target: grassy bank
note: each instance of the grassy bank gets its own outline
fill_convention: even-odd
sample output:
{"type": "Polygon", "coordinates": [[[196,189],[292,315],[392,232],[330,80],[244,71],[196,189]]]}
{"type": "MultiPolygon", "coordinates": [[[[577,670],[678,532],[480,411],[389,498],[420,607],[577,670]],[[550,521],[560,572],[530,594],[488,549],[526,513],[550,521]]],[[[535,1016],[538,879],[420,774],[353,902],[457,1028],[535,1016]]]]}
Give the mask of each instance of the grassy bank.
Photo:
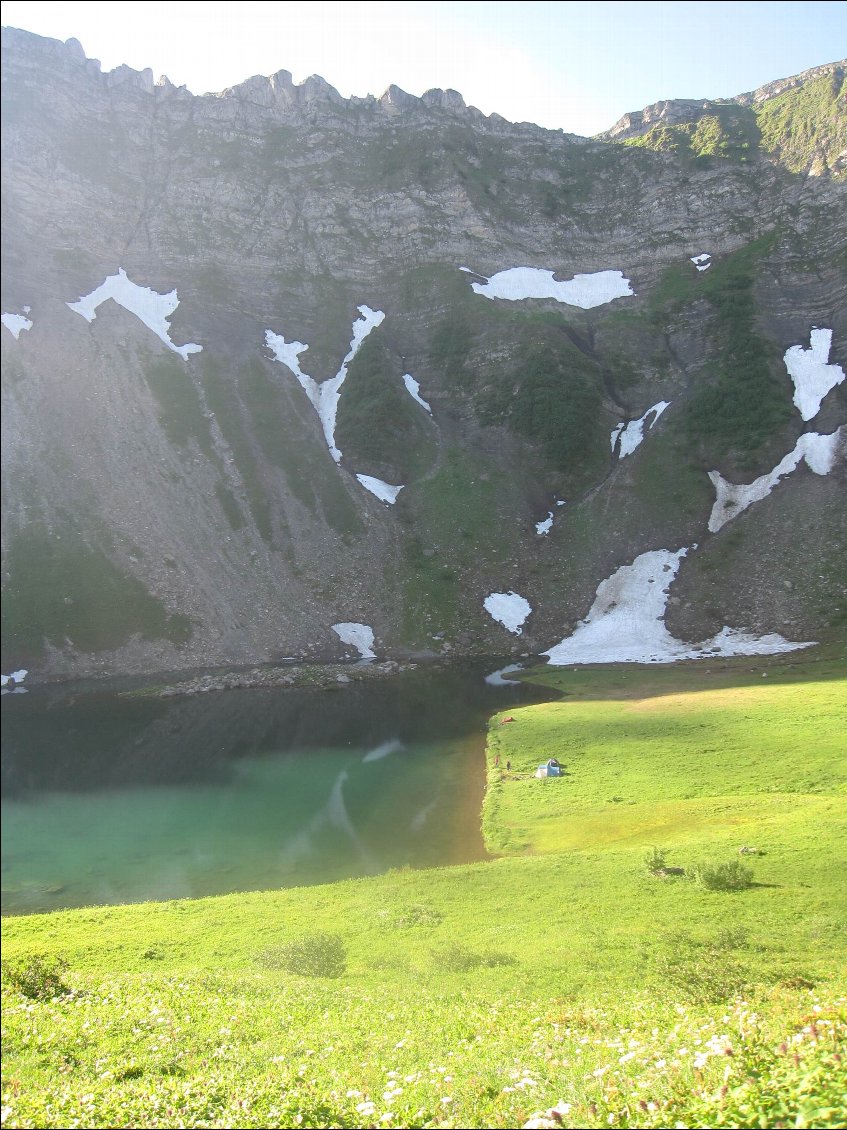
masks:
{"type": "Polygon", "coordinates": [[[847,987],[844,939],[844,666],[804,661],[750,672],[747,666],[544,672],[566,697],[492,718],[484,828],[495,858],[486,863],[298,889],[193,901],[73,911],[5,920],[3,1123],[8,1126],[519,1126],[559,1103],[564,1126],[838,1126],[847,1118],[847,987]],[[749,866],[751,883],[738,890],[709,890],[695,865],[706,861],[749,866]],[[559,779],[538,780],[533,769],[553,755],[566,767],[559,779]],[[656,847],[666,867],[648,869],[643,857],[656,847]]]}

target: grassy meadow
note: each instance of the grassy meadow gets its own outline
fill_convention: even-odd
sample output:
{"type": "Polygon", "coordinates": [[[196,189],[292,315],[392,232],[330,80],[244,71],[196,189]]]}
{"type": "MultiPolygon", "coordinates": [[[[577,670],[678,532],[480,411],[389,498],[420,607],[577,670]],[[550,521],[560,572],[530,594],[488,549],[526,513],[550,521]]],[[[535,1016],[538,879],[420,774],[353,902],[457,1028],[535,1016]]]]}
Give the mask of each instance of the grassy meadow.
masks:
{"type": "Polygon", "coordinates": [[[561,700],[503,712],[489,721],[484,829],[491,861],[426,871],[401,871],[324,886],[144,905],[76,910],[4,920],[2,1124],[11,1127],[198,1127],[841,1126],[847,1122],[847,984],[845,836],[847,664],[822,654],[648,668],[546,669],[531,676],[559,688],[561,700]],[[563,763],[561,778],[537,779],[533,771],[550,756],[563,763]],[[736,889],[711,889],[709,876],[730,874],[736,889]]]}

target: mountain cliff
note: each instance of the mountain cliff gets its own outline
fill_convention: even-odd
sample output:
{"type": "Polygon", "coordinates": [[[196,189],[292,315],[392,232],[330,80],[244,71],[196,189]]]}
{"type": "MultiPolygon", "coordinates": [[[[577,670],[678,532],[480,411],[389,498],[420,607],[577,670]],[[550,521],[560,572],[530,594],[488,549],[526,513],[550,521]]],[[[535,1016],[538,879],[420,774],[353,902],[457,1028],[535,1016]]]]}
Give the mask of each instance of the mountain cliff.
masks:
{"type": "Polygon", "coordinates": [[[538,653],[567,641],[560,662],[603,657],[597,634],[649,638],[643,658],[760,647],[762,634],[806,642],[843,628],[847,519],[843,500],[847,283],[843,64],[827,66],[726,103],[661,103],[592,140],[481,115],[452,90],[346,100],[317,76],[295,86],[286,70],[202,98],[125,66],[106,74],[79,46],[3,29],[3,664],[54,676],[247,664],[308,656],[538,653]]]}

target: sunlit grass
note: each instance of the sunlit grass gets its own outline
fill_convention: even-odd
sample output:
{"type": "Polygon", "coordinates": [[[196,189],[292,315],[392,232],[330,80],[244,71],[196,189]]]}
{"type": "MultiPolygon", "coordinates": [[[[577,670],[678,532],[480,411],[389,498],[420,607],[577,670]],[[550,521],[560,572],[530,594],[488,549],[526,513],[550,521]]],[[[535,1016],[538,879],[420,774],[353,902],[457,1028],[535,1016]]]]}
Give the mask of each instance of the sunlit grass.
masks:
{"type": "Polygon", "coordinates": [[[500,857],[483,863],[296,889],[200,900],[71,911],[6,920],[4,959],[24,963],[36,952],[63,956],[69,993],[45,1000],[24,996],[4,978],[4,1121],[6,1126],[372,1126],[507,1127],[549,1122],[554,1105],[564,1126],[837,1126],[845,1123],[845,947],[843,679],[811,662],[783,673],[787,681],[761,684],[761,672],[728,668],[699,681],[691,669],[545,673],[570,693],[562,702],[511,710],[512,723],[491,722],[485,831],[500,857]],[[673,867],[741,859],[753,871],[753,886],[731,892],[704,890],[683,874],[651,874],[643,856],[655,844],[673,867]],[[345,971],[330,978],[297,976],[279,958],[300,938],[337,934],[345,971]],[[564,762],[565,777],[540,781],[530,774],[550,755],[564,762]]]}

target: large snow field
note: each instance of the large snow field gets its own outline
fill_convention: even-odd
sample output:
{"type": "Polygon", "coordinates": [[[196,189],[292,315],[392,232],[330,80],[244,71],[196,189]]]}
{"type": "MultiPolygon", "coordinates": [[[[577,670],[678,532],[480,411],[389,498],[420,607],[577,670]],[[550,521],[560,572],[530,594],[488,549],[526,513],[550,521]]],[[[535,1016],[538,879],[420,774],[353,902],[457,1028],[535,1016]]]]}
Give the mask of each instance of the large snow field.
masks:
{"type": "Polygon", "coordinates": [[[610,270],[588,274],[577,274],[571,280],[555,281],[553,271],[529,267],[513,267],[497,273],[489,278],[485,283],[471,282],[473,291],[490,299],[500,298],[511,301],[518,301],[531,298],[544,298],[585,309],[590,309],[610,302],[620,297],[632,296],[634,292],[621,271],[610,270]]]}
{"type": "Polygon", "coordinates": [[[641,554],[629,565],[622,566],[598,586],[595,600],[587,616],[571,635],[546,652],[551,665],[630,662],[675,662],[683,659],[752,654],[770,654],[792,650],[812,645],[805,643],[792,643],[775,634],[756,637],[726,627],[710,640],[692,645],[676,639],[667,630],[664,620],[669,590],[682,560],[690,550],[683,548],[676,551],[658,550],[641,554]]]}

